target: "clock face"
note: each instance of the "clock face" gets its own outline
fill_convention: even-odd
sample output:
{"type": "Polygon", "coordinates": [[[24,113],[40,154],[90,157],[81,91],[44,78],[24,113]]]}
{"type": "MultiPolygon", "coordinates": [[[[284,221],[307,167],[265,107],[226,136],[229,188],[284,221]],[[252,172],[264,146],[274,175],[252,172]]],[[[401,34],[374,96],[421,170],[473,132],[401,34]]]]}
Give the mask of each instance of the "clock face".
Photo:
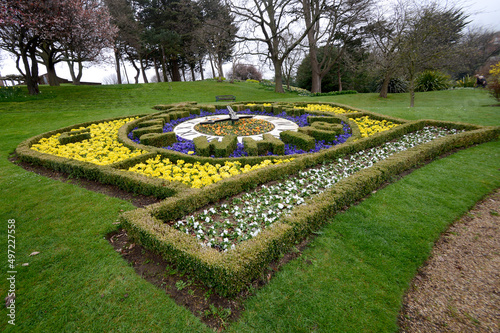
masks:
{"type": "MultiPolygon", "coordinates": [[[[188,120],[176,126],[174,129],[175,134],[185,139],[190,140],[200,136],[206,136],[208,141],[215,139],[221,142],[223,136],[208,135],[195,130],[195,126],[202,122],[209,120],[230,120],[229,115],[213,115],[215,116],[201,117],[188,120]]],[[[279,132],[290,130],[297,131],[299,126],[293,122],[282,118],[267,116],[256,115],[252,119],[260,119],[271,123],[274,125],[274,129],[267,133],[279,138],[279,132]]],[[[246,136],[254,139],[255,140],[263,140],[262,134],[258,135],[246,136]]],[[[238,140],[240,144],[245,136],[238,136],[238,140]]]]}

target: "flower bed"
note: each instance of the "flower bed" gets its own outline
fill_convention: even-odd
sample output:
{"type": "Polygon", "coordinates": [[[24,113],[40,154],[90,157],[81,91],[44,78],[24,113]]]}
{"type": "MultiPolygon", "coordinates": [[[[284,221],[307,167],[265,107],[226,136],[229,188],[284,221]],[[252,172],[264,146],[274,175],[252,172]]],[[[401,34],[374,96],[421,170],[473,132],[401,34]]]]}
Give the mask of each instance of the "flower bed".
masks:
{"type": "Polygon", "coordinates": [[[91,138],[84,141],[65,144],[61,144],[58,139],[64,133],[58,133],[46,138],[42,138],[39,142],[32,145],[31,149],[39,152],[53,155],[75,160],[88,162],[99,165],[108,165],[147,153],[139,149],[129,149],[117,140],[118,129],[127,123],[138,118],[126,118],[94,124],[82,128],[74,129],[68,132],[89,129],[91,138]]]}
{"type": "Polygon", "coordinates": [[[364,116],[357,118],[348,118],[355,122],[358,126],[360,131],[361,137],[366,137],[388,130],[399,125],[390,121],[373,119],[368,116],[364,116]]]}
{"type": "Polygon", "coordinates": [[[199,124],[195,126],[195,130],[201,133],[209,135],[222,136],[230,135],[239,136],[247,136],[256,135],[269,132],[273,130],[274,126],[273,124],[261,119],[241,119],[233,124],[230,120],[218,122],[213,124],[199,124]]]}
{"type": "Polygon", "coordinates": [[[293,178],[248,192],[241,197],[234,198],[227,203],[217,204],[194,215],[187,216],[173,224],[174,228],[199,239],[201,245],[223,250],[234,248],[236,244],[257,236],[261,231],[277,222],[284,215],[289,214],[296,206],[304,203],[306,199],[318,194],[333,186],[340,180],[389,157],[394,154],[443,136],[459,133],[459,131],[453,129],[449,130],[435,127],[427,127],[422,130],[408,134],[393,142],[389,142],[377,147],[364,150],[352,155],[340,158],[336,161],[300,172],[293,178]]]}
{"type": "MultiPolygon", "coordinates": [[[[352,136],[350,127],[346,120],[342,134],[337,136],[335,140],[328,142],[324,140],[316,140],[315,147],[308,151],[301,149],[294,145],[289,144],[285,144],[285,155],[293,155],[317,152],[345,142],[352,136]]],[[[254,111],[247,109],[239,112],[241,114],[256,115],[281,118],[294,122],[300,127],[304,127],[309,125],[308,118],[315,115],[309,113],[305,113],[301,115],[290,115],[284,111],[276,114],[265,110],[261,111],[254,111]]],[[[163,129],[164,133],[173,131],[176,126],[188,120],[216,115],[225,115],[229,112],[225,109],[219,109],[214,112],[208,112],[202,109],[199,114],[191,114],[188,116],[172,120],[165,124],[163,129]]],[[[195,146],[193,141],[177,136],[177,142],[167,147],[163,148],[190,155],[195,155],[195,146]]],[[[221,127],[216,127],[220,132],[213,131],[206,134],[223,135],[227,135],[231,134],[240,136],[247,135],[254,135],[258,133],[245,132],[243,126],[238,132],[234,132],[232,128],[226,128],[226,132],[223,133],[221,127]]],[[[229,157],[243,157],[249,155],[244,149],[243,144],[239,143],[236,150],[229,157]]],[[[136,143],[140,142],[138,138],[133,138],[133,133],[131,130],[127,137],[136,143]]],[[[316,111],[323,109],[329,109],[324,105],[320,105],[320,107],[315,109],[311,106],[311,110],[316,111]]],[[[347,112],[346,109],[336,108],[339,114],[347,112]],[[344,112],[339,111],[344,110],[344,112]]],[[[264,108],[273,106],[271,103],[263,103],[262,106],[264,108]]],[[[251,103],[247,103],[246,106],[256,106],[259,104],[251,103]]],[[[202,125],[212,127],[217,125],[202,125]]],[[[273,155],[267,152],[266,156],[273,155]]],[[[245,121],[245,119],[238,121],[241,122],[245,121]]],[[[196,128],[201,125],[197,125],[196,128]]]]}
{"type": "Polygon", "coordinates": [[[234,295],[261,275],[270,262],[289,250],[293,245],[318,228],[339,210],[365,196],[397,175],[449,151],[498,138],[500,129],[472,125],[428,120],[409,122],[358,110],[349,114],[350,120],[332,111],[307,111],[299,105],[275,103],[270,106],[255,105],[262,113],[283,114],[304,123],[320,121],[319,128],[328,128],[328,122],[339,124],[342,120],[352,131],[352,137],[342,143],[312,152],[271,158],[264,156],[246,156],[215,159],[141,144],[131,140],[127,135],[140,124],[157,126],[158,120],[167,122],[163,128],[172,126],[171,118],[197,117],[206,109],[212,115],[221,111],[209,106],[196,108],[192,102],[181,105],[161,106],[161,112],[135,119],[115,119],[78,125],[39,135],[22,142],[15,151],[21,160],[109,184],[113,184],[132,192],[167,198],[156,204],[122,214],[120,220],[132,239],[177,264],[178,270],[188,272],[222,295],[234,295]],[[86,144],[106,152],[100,156],[91,151],[84,155],[70,152],[69,147],[84,151],[86,144]],[[64,133],[73,142],[61,145],[58,138],[64,133]],[[98,132],[109,133],[98,140],[98,132]],[[130,152],[120,151],[126,147],[130,152]],[[117,131],[118,123],[123,124],[117,131]]]}
{"type": "Polygon", "coordinates": [[[312,111],[329,112],[337,114],[341,114],[352,113],[357,112],[352,110],[337,106],[333,106],[328,104],[307,104],[306,106],[302,106],[294,107],[298,109],[303,109],[307,111],[312,111]]]}
{"type": "Polygon", "coordinates": [[[218,164],[213,165],[207,163],[202,165],[200,162],[191,163],[187,163],[183,160],[178,160],[174,164],[167,158],[163,160],[159,154],[154,158],[150,158],[143,163],[139,163],[129,168],[128,171],[139,173],[147,176],[160,178],[170,181],[176,181],[181,182],[193,188],[200,188],[220,181],[223,179],[269,166],[292,161],[294,159],[277,160],[265,160],[258,164],[252,166],[248,164],[243,166],[239,161],[233,162],[226,161],[224,165],[218,164]]]}

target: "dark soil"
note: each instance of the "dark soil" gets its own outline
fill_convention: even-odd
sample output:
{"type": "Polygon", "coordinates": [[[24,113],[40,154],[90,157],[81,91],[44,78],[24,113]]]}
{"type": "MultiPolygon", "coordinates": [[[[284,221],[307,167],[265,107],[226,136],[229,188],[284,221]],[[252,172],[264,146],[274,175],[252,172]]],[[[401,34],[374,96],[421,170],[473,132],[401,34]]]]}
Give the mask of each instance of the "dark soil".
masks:
{"type": "Polygon", "coordinates": [[[56,171],[37,165],[19,161],[15,155],[12,155],[9,159],[11,162],[27,170],[46,177],[64,182],[73,184],[89,190],[131,202],[135,207],[143,207],[160,201],[162,200],[152,196],[147,196],[135,194],[125,191],[114,185],[108,185],[83,178],[75,178],[65,173],[56,171]]]}
{"type": "Polygon", "coordinates": [[[271,263],[268,270],[261,279],[256,281],[244,291],[234,297],[228,298],[220,296],[193,278],[178,271],[175,265],[170,263],[158,255],[135,243],[131,242],[125,230],[121,229],[110,234],[107,238],[116,251],[134,268],[137,274],[159,288],[164,290],[178,304],[187,308],[208,326],[219,331],[223,330],[227,323],[237,320],[244,309],[243,302],[257,290],[269,282],[273,275],[285,264],[289,261],[300,256],[302,251],[311,240],[307,240],[296,246],[296,251],[286,254],[281,260],[271,263]]]}

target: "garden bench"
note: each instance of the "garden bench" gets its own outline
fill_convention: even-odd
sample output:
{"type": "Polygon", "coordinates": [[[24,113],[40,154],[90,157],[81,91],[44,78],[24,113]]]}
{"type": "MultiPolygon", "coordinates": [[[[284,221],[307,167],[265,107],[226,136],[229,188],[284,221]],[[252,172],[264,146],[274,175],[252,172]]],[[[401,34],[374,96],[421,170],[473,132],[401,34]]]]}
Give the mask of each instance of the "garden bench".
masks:
{"type": "Polygon", "coordinates": [[[234,100],[237,98],[233,95],[218,95],[220,96],[216,96],[216,103],[217,101],[228,100],[234,100]]]}

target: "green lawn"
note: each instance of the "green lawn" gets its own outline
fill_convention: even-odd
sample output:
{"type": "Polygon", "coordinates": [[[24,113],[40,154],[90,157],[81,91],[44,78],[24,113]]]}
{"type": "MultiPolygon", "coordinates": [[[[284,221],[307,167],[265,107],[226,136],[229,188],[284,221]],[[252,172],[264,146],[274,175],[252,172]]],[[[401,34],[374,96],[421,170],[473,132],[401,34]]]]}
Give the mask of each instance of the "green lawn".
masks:
{"type": "MultiPolygon", "coordinates": [[[[0,330],[16,332],[161,332],[207,332],[211,331],[184,307],[178,305],[161,290],[142,280],[107,242],[103,236],[118,227],[114,224],[120,211],[135,209],[131,203],[27,172],[8,161],[9,155],[22,140],[47,131],[86,121],[151,112],[154,104],[189,101],[212,104],[216,95],[233,94],[240,101],[322,101],[337,102],[405,119],[427,118],[468,122],[483,125],[500,125],[500,107],[489,107],[494,101],[482,90],[459,90],[416,94],[416,108],[408,109],[409,95],[392,95],[386,100],[379,99],[375,93],[329,97],[305,98],[292,94],[280,95],[249,83],[186,82],[139,85],[88,87],[40,87],[49,98],[16,103],[0,102],[0,118],[4,128],[0,135],[0,198],[1,202],[0,245],[2,256],[0,294],[3,300],[7,293],[7,220],[16,219],[16,327],[9,325],[5,306],[0,311],[0,330]],[[40,251],[38,255],[30,257],[32,251],[40,251]]],[[[496,141],[471,148],[435,161],[376,193],[358,205],[335,217],[310,244],[302,256],[286,265],[272,280],[245,303],[245,310],[238,321],[229,325],[228,332],[395,332],[397,316],[403,295],[416,271],[428,255],[433,243],[442,231],[483,197],[500,186],[500,142],[496,141]]]]}

